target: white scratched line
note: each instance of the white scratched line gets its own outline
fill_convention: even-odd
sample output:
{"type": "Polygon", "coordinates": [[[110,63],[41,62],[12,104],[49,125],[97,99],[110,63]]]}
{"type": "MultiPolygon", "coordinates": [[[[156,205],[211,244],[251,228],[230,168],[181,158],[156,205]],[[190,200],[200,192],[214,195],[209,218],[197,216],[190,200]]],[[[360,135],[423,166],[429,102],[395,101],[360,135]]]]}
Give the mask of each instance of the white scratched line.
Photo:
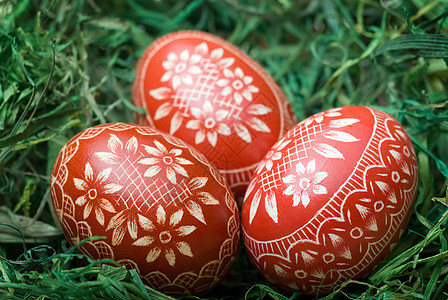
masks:
{"type": "Polygon", "coordinates": [[[215,98],[216,103],[227,108],[230,108],[230,112],[227,114],[226,118],[229,119],[233,117],[234,118],[238,118],[238,117],[242,111],[242,109],[239,105],[233,104],[229,101],[233,98],[231,97],[227,97],[229,98],[223,98],[223,100],[216,100],[215,98]],[[227,99],[229,99],[230,100],[226,102],[227,99]],[[236,114],[235,112],[236,110],[236,114]]]}
{"type": "Polygon", "coordinates": [[[170,200],[165,204],[168,206],[172,204],[176,205],[177,207],[176,201],[177,203],[178,199],[181,204],[183,202],[190,197],[188,196],[192,194],[185,183],[185,181],[183,181],[178,185],[181,187],[181,191],[179,193],[179,189],[174,186],[172,188],[168,189],[165,182],[164,184],[167,190],[167,191],[164,195],[170,194],[169,195],[170,200]],[[173,195],[174,192],[174,197],[173,195]]]}

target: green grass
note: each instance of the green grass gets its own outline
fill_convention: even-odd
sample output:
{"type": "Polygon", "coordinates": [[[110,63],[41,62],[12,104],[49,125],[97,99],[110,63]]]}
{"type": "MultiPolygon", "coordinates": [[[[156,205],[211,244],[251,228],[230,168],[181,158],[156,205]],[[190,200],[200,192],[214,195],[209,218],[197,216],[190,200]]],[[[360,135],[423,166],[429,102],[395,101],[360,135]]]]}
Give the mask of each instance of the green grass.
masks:
{"type": "MultiPolygon", "coordinates": [[[[148,45],[159,36],[179,29],[197,29],[215,34],[238,46],[266,68],[282,87],[300,120],[316,112],[333,107],[356,104],[373,106],[388,112],[402,122],[414,142],[419,162],[419,190],[414,212],[404,237],[388,259],[365,280],[349,282],[327,298],[340,299],[442,299],[448,297],[448,236],[446,232],[448,216],[447,183],[448,171],[448,5],[445,0],[362,0],[294,0],[221,0],[167,1],[115,0],[105,1],[85,0],[61,1],[0,0],[0,299],[53,299],[73,297],[80,299],[152,299],[170,299],[144,285],[134,272],[91,261],[76,254],[66,244],[50,207],[49,176],[55,158],[63,144],[80,131],[95,124],[120,121],[132,122],[137,108],[132,105],[130,94],[136,61],[148,45]]],[[[281,299],[302,298],[297,294],[289,294],[272,287],[257,274],[242,250],[228,278],[209,298],[281,299]]]]}

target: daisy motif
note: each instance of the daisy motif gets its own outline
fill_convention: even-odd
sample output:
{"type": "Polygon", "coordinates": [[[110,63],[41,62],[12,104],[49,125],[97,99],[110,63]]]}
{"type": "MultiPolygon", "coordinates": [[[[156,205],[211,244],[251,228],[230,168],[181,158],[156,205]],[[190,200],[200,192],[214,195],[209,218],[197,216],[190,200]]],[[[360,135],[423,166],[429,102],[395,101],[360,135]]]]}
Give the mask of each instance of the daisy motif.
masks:
{"type": "Polygon", "coordinates": [[[260,165],[257,166],[256,173],[259,174],[264,170],[270,171],[272,169],[274,162],[275,161],[280,160],[282,156],[282,153],[277,151],[274,150],[276,149],[271,149],[273,150],[269,150],[263,159],[259,164],[260,165]]]}
{"type": "Polygon", "coordinates": [[[195,137],[195,143],[198,144],[202,143],[205,140],[206,136],[208,141],[212,146],[216,146],[218,134],[229,136],[231,132],[230,128],[224,123],[220,123],[227,117],[228,111],[220,109],[214,111],[212,104],[208,101],[205,101],[202,108],[197,108],[191,107],[191,113],[196,118],[187,122],[186,127],[193,130],[197,130],[195,137]]]}
{"type": "Polygon", "coordinates": [[[217,81],[217,85],[223,88],[221,92],[221,96],[226,96],[231,95],[237,104],[241,104],[244,98],[245,99],[252,102],[253,98],[252,93],[258,93],[259,91],[258,87],[251,85],[253,78],[244,74],[241,68],[237,67],[233,72],[229,69],[224,69],[223,73],[226,78],[221,79],[217,81]]]}
{"type": "Polygon", "coordinates": [[[165,172],[167,179],[174,184],[176,184],[176,174],[186,177],[188,177],[188,173],[183,166],[186,165],[192,165],[192,162],[184,158],[180,157],[182,153],[182,149],[174,149],[168,150],[163,144],[156,140],[153,141],[156,147],[152,147],[147,145],[143,145],[146,151],[151,157],[144,158],[139,161],[140,164],[152,166],[148,168],[144,174],[145,177],[152,177],[156,175],[161,171],[165,172]]]}
{"type": "Polygon", "coordinates": [[[110,195],[122,189],[122,186],[114,183],[104,184],[110,175],[112,169],[110,168],[101,171],[95,179],[91,165],[87,162],[85,166],[84,179],[76,178],[73,179],[75,187],[85,193],[76,199],[75,203],[80,206],[84,206],[83,217],[85,219],[89,217],[92,211],[94,210],[97,221],[103,226],[105,222],[105,217],[103,211],[104,210],[115,214],[115,209],[109,200],[105,199],[103,195],[110,195]]]}
{"type": "Polygon", "coordinates": [[[316,164],[314,159],[308,163],[306,167],[300,162],[296,165],[295,172],[296,170],[297,175],[292,174],[288,175],[283,178],[283,182],[287,184],[291,184],[287,188],[283,193],[285,195],[293,195],[293,206],[297,206],[300,202],[305,208],[310,202],[310,193],[319,194],[327,194],[327,190],[324,186],[319,184],[327,177],[327,172],[322,171],[320,172],[316,172],[316,164]]]}
{"type": "Polygon", "coordinates": [[[269,171],[272,169],[274,162],[281,159],[282,158],[282,154],[281,150],[288,145],[291,141],[292,140],[289,140],[285,141],[286,137],[284,137],[279,141],[278,141],[266,155],[262,161],[260,163],[256,171],[257,173],[261,173],[261,171],[265,168],[269,171]]]}
{"type": "Polygon", "coordinates": [[[198,64],[201,60],[201,56],[197,54],[190,55],[189,50],[183,50],[179,55],[173,52],[169,53],[166,60],[161,64],[166,71],[161,79],[162,83],[171,80],[173,89],[177,89],[182,83],[189,85],[193,84],[193,75],[201,74],[202,71],[198,64]]]}
{"type": "Polygon", "coordinates": [[[190,245],[184,241],[179,241],[180,238],[190,235],[194,231],[196,230],[196,226],[188,225],[179,226],[183,216],[183,210],[179,209],[170,216],[167,225],[167,218],[166,213],[163,207],[159,205],[156,212],[156,217],[154,222],[142,215],[138,214],[138,221],[141,227],[150,233],[150,235],[141,237],[132,244],[135,246],[141,246],[146,247],[154,245],[147,255],[146,260],[148,263],[155,262],[162,254],[170,266],[174,266],[176,262],[176,251],[185,256],[194,257],[190,245]]]}
{"type": "Polygon", "coordinates": [[[211,61],[216,65],[217,69],[225,69],[229,67],[234,63],[235,59],[232,57],[224,57],[224,52],[223,48],[218,48],[214,49],[209,52],[209,49],[207,43],[203,42],[202,43],[195,47],[195,52],[205,58],[210,56],[211,61]]]}
{"type": "Polygon", "coordinates": [[[105,163],[110,164],[120,164],[123,160],[136,154],[138,146],[138,142],[136,137],[132,136],[125,144],[115,135],[111,134],[107,144],[108,148],[111,152],[96,152],[95,154],[99,159],[105,163]]]}

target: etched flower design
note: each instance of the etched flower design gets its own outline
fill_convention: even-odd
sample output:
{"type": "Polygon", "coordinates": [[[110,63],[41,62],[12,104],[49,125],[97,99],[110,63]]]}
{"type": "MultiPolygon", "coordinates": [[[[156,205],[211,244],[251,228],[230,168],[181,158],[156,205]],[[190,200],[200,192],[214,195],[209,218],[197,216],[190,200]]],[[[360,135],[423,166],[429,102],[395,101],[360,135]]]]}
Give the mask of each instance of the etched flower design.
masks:
{"type": "Polygon", "coordinates": [[[201,55],[195,54],[190,55],[189,50],[183,50],[179,55],[172,52],[167,55],[167,60],[163,61],[162,66],[166,71],[161,79],[162,82],[166,82],[171,80],[173,89],[177,89],[182,83],[189,85],[193,84],[193,75],[201,74],[202,70],[198,64],[201,60],[201,55]]]}
{"type": "Polygon", "coordinates": [[[263,162],[262,163],[266,168],[267,170],[271,170],[274,162],[282,158],[282,153],[274,150],[270,150],[266,155],[266,156],[263,162]]]}
{"type": "Polygon", "coordinates": [[[87,162],[85,166],[84,179],[76,178],[73,179],[75,187],[85,193],[76,199],[75,203],[80,206],[84,206],[83,217],[85,219],[89,217],[92,211],[94,210],[97,221],[103,226],[105,222],[105,217],[103,211],[104,210],[115,214],[115,209],[109,200],[106,199],[102,196],[112,194],[122,189],[121,185],[114,183],[104,184],[109,177],[112,169],[110,168],[101,171],[95,179],[94,177],[93,170],[90,164],[87,162]]]}
{"type": "MultiPolygon", "coordinates": [[[[206,224],[205,218],[201,204],[206,205],[219,205],[219,201],[208,192],[201,190],[201,188],[205,186],[208,180],[208,177],[193,177],[186,182],[188,193],[193,196],[183,200],[182,204],[188,213],[202,223],[206,224]]],[[[135,240],[138,235],[138,227],[139,219],[138,214],[135,209],[129,208],[130,209],[125,209],[116,214],[111,218],[107,227],[106,231],[113,229],[112,236],[112,245],[120,245],[127,231],[130,237],[135,240]]],[[[179,184],[173,187],[174,191],[180,193],[186,192],[182,190],[184,185],[179,184]]]]}
{"type": "Polygon", "coordinates": [[[192,162],[184,158],[180,157],[182,154],[182,150],[174,148],[169,151],[163,144],[156,140],[154,140],[155,147],[143,145],[146,151],[151,157],[144,158],[138,161],[141,164],[150,166],[143,175],[146,177],[153,177],[161,172],[165,172],[166,177],[171,183],[176,184],[176,174],[186,177],[188,177],[188,173],[183,166],[188,165],[192,165],[192,162]]]}
{"type": "Polygon", "coordinates": [[[113,216],[110,220],[107,226],[106,231],[113,229],[111,242],[113,246],[120,245],[126,233],[127,231],[132,239],[136,239],[138,235],[138,228],[137,224],[138,224],[137,214],[135,209],[124,209],[118,213],[113,216]]]}
{"type": "Polygon", "coordinates": [[[169,217],[168,223],[165,209],[160,205],[159,205],[156,212],[156,217],[154,222],[142,215],[138,214],[138,221],[141,227],[150,233],[148,236],[144,236],[136,240],[132,245],[146,247],[154,245],[147,255],[146,260],[149,263],[156,261],[162,254],[170,266],[174,266],[176,262],[176,251],[185,256],[193,257],[192,249],[188,243],[179,239],[189,235],[197,229],[197,227],[193,225],[185,225],[179,226],[182,220],[184,212],[180,208],[169,217]]]}
{"type": "Polygon", "coordinates": [[[282,158],[282,154],[281,150],[288,145],[291,141],[290,139],[286,141],[286,137],[283,137],[282,139],[278,141],[266,155],[259,165],[256,172],[259,173],[265,168],[269,171],[272,169],[274,162],[279,160],[282,158]]]}
{"type": "Polygon", "coordinates": [[[283,178],[283,182],[287,184],[291,184],[287,188],[283,193],[285,195],[293,195],[293,206],[297,206],[300,202],[306,208],[310,202],[310,193],[321,195],[322,194],[327,194],[327,190],[326,187],[320,184],[327,176],[327,172],[321,171],[316,173],[316,167],[315,158],[308,163],[306,167],[300,162],[296,164],[295,170],[297,175],[292,174],[288,175],[283,178]]]}
{"type": "Polygon", "coordinates": [[[190,110],[183,112],[176,110],[177,104],[168,99],[176,92],[184,93],[181,91],[176,91],[176,89],[182,82],[195,85],[201,85],[200,81],[194,82],[194,75],[204,73],[212,75],[219,70],[224,70],[231,66],[235,61],[235,57],[224,57],[224,48],[209,49],[209,45],[204,41],[196,46],[192,55],[190,56],[189,52],[182,52],[180,56],[175,55],[171,55],[165,64],[167,71],[164,75],[162,82],[165,81],[173,80],[172,87],[162,86],[156,88],[149,91],[149,95],[155,100],[166,101],[159,106],[155,112],[154,116],[154,120],[159,120],[168,116],[174,111],[170,124],[170,134],[174,134],[179,129],[183,122],[185,115],[190,113],[190,110]],[[176,71],[187,70],[187,72],[174,72],[176,71]]]}
{"type": "Polygon", "coordinates": [[[218,134],[228,136],[232,133],[230,129],[223,121],[226,117],[229,111],[221,109],[214,110],[213,105],[208,101],[204,101],[202,108],[191,107],[191,113],[196,118],[187,122],[186,127],[193,130],[197,130],[195,137],[195,143],[198,144],[202,143],[206,138],[211,145],[215,147],[217,143],[218,134]]]}
{"type": "Polygon", "coordinates": [[[115,135],[111,134],[107,144],[108,148],[111,152],[96,152],[95,154],[99,159],[105,163],[110,164],[119,164],[128,157],[135,155],[137,151],[138,146],[138,142],[136,137],[132,136],[125,144],[115,135]]]}
{"type": "Polygon", "coordinates": [[[223,48],[216,48],[210,51],[209,50],[208,44],[204,42],[201,43],[195,47],[195,53],[201,55],[203,58],[210,57],[211,61],[215,64],[218,69],[225,69],[229,67],[234,63],[235,59],[232,57],[224,57],[224,52],[223,48]]]}
{"type": "Polygon", "coordinates": [[[231,95],[237,104],[241,104],[244,99],[250,101],[254,100],[253,99],[252,93],[259,93],[259,88],[251,84],[253,82],[253,78],[249,76],[246,76],[241,68],[237,67],[233,72],[229,69],[224,69],[223,73],[226,78],[221,79],[217,81],[217,85],[223,88],[221,92],[221,96],[226,96],[231,95]]]}

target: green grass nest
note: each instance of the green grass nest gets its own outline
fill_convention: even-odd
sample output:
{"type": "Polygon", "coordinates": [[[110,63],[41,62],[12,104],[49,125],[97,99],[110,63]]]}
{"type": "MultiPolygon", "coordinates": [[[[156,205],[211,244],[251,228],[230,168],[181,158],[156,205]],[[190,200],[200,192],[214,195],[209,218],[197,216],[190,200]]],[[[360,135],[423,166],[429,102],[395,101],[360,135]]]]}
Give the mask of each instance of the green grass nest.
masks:
{"type": "MultiPolygon", "coordinates": [[[[139,110],[129,101],[136,61],[148,45],[159,36],[180,29],[203,30],[219,36],[238,46],[267,69],[278,82],[288,97],[299,120],[328,108],[356,104],[373,106],[391,114],[403,124],[414,142],[419,164],[419,186],[417,199],[407,231],[391,255],[368,277],[361,281],[349,281],[327,299],[446,299],[448,295],[448,236],[446,232],[448,216],[447,186],[448,168],[448,7],[446,0],[270,0],[218,0],[170,1],[116,0],[106,1],[84,0],[37,1],[27,0],[0,0],[0,299],[172,299],[143,285],[136,273],[118,265],[86,260],[67,245],[52,212],[49,189],[49,175],[56,156],[64,143],[81,130],[100,123],[124,121],[132,123],[134,112],[139,110]]],[[[303,299],[300,295],[277,290],[258,275],[241,249],[230,275],[208,299],[303,299]]]]}

